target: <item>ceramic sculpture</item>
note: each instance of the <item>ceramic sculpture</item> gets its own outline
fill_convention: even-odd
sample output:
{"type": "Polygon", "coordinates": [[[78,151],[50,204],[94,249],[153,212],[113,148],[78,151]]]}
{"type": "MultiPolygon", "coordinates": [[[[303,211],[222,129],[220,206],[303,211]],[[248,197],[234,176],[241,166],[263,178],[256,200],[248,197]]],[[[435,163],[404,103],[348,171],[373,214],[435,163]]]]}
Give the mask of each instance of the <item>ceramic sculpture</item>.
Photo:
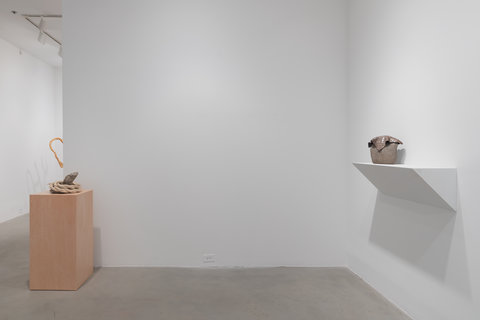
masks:
{"type": "Polygon", "coordinates": [[[61,169],[62,167],[63,169],[63,162],[58,158],[57,154],[54,150],[52,146],[52,144],[55,140],[59,140],[63,145],[63,139],[58,137],[57,137],[50,140],[49,145],[51,151],[53,152],[56,159],[61,169]]]}
{"type": "Polygon", "coordinates": [[[397,149],[399,144],[404,144],[398,139],[394,138],[390,136],[379,136],[374,138],[367,144],[370,149],[371,157],[373,163],[380,164],[395,164],[397,157],[397,149]]]}
{"type": "Polygon", "coordinates": [[[65,177],[63,181],[57,181],[49,184],[51,193],[69,194],[74,193],[78,193],[82,191],[80,184],[74,182],[74,181],[78,175],[78,172],[74,172],[69,174],[65,177]]]}

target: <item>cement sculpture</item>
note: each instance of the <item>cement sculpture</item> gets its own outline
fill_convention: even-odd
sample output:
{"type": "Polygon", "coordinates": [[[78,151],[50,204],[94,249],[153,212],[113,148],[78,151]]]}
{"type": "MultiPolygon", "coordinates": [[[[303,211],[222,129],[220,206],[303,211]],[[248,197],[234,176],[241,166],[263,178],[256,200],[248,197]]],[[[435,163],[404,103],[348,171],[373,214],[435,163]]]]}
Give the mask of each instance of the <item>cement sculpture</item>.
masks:
{"type": "Polygon", "coordinates": [[[379,136],[374,138],[367,144],[370,149],[371,157],[373,163],[380,164],[395,164],[397,157],[397,149],[399,144],[404,144],[400,140],[390,136],[384,135],[386,136],[379,136]]]}

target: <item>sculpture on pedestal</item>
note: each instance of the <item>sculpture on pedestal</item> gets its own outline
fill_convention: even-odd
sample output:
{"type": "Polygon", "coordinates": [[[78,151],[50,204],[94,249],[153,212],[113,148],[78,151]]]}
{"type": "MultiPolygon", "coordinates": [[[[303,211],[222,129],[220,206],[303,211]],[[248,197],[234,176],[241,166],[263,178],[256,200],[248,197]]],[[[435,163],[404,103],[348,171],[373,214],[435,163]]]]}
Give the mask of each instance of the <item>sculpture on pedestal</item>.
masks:
{"type": "MultiPolygon", "coordinates": [[[[50,192],[53,193],[67,194],[76,193],[82,191],[80,184],[74,182],[74,181],[78,175],[78,172],[74,172],[69,174],[65,177],[63,181],[58,181],[50,183],[49,182],[50,192]]],[[[60,167],[63,168],[63,163],[58,157],[51,144],[56,140],[60,140],[63,145],[63,139],[58,137],[50,140],[49,145],[50,149],[53,153],[60,167]]]]}
{"type": "Polygon", "coordinates": [[[78,175],[78,172],[74,172],[69,174],[65,177],[63,181],[58,181],[51,183],[49,183],[51,193],[60,193],[64,194],[77,193],[81,191],[82,191],[81,186],[80,184],[74,182],[74,181],[78,175]]]}

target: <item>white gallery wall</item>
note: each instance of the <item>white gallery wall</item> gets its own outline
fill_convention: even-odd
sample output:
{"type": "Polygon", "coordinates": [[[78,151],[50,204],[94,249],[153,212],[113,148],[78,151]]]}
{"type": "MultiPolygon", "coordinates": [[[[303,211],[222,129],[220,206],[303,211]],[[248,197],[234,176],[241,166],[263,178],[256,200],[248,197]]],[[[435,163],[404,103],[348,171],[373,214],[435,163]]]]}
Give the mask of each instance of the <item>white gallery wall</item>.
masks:
{"type": "Polygon", "coordinates": [[[352,0],[350,8],[350,77],[348,139],[351,148],[350,161],[369,161],[367,142],[375,135],[388,134],[403,140],[405,151],[405,163],[412,165],[458,167],[458,212],[454,214],[382,195],[354,168],[350,167],[350,187],[349,234],[350,238],[349,267],[416,319],[426,320],[479,319],[480,309],[480,237],[479,168],[480,152],[475,143],[480,132],[480,2],[472,0],[388,0],[352,0]]]}
{"type": "Polygon", "coordinates": [[[94,190],[95,257],[97,265],[112,266],[131,265],[154,266],[337,266],[346,264],[345,208],[346,168],[347,164],[346,129],[345,59],[346,2],[336,0],[252,0],[238,1],[200,0],[79,1],[67,0],[63,2],[64,18],[64,127],[66,172],[79,170],[79,183],[94,190]],[[215,264],[204,264],[204,254],[215,254],[215,264]]]}
{"type": "MultiPolygon", "coordinates": [[[[48,146],[49,141],[54,137],[62,135],[62,108],[61,69],[49,65],[25,52],[20,53],[19,49],[0,38],[0,145],[2,149],[0,160],[0,222],[4,221],[29,212],[29,194],[46,190],[48,183],[57,180],[62,176],[62,172],[48,146]]],[[[62,154],[62,146],[58,145],[58,153],[62,154]]]]}

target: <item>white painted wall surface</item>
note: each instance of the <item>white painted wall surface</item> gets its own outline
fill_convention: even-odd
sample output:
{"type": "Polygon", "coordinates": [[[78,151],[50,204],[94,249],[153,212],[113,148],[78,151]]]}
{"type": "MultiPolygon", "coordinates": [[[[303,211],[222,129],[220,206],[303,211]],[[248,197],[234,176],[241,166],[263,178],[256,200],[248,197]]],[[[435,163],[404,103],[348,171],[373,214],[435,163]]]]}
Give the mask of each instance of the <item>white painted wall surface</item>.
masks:
{"type": "Polygon", "coordinates": [[[64,4],[64,119],[66,171],[78,170],[80,183],[94,190],[96,264],[107,266],[135,265],[154,266],[203,266],[203,254],[216,253],[216,264],[222,266],[337,266],[346,264],[345,243],[346,159],[345,48],[346,8],[343,0],[253,0],[235,1],[201,0],[80,1],[66,0],[64,4]]]}
{"type": "Polygon", "coordinates": [[[406,153],[405,163],[413,165],[458,166],[458,212],[454,214],[437,209],[377,194],[376,190],[352,165],[350,190],[351,200],[349,223],[350,246],[349,267],[417,320],[469,320],[480,319],[480,204],[479,200],[480,152],[476,141],[480,131],[479,121],[480,117],[480,2],[472,0],[406,0],[352,0],[350,10],[350,71],[349,142],[351,146],[351,161],[369,161],[368,140],[376,135],[389,134],[403,140],[406,153]]]}
{"type": "MultiPolygon", "coordinates": [[[[0,144],[1,148],[0,165],[0,222],[1,222],[29,212],[28,194],[47,190],[49,182],[57,180],[62,177],[62,172],[48,146],[49,139],[62,135],[62,109],[61,70],[51,66],[25,52],[19,55],[19,49],[0,38],[0,144]]],[[[62,145],[57,146],[60,156],[62,153],[62,145]]]]}

